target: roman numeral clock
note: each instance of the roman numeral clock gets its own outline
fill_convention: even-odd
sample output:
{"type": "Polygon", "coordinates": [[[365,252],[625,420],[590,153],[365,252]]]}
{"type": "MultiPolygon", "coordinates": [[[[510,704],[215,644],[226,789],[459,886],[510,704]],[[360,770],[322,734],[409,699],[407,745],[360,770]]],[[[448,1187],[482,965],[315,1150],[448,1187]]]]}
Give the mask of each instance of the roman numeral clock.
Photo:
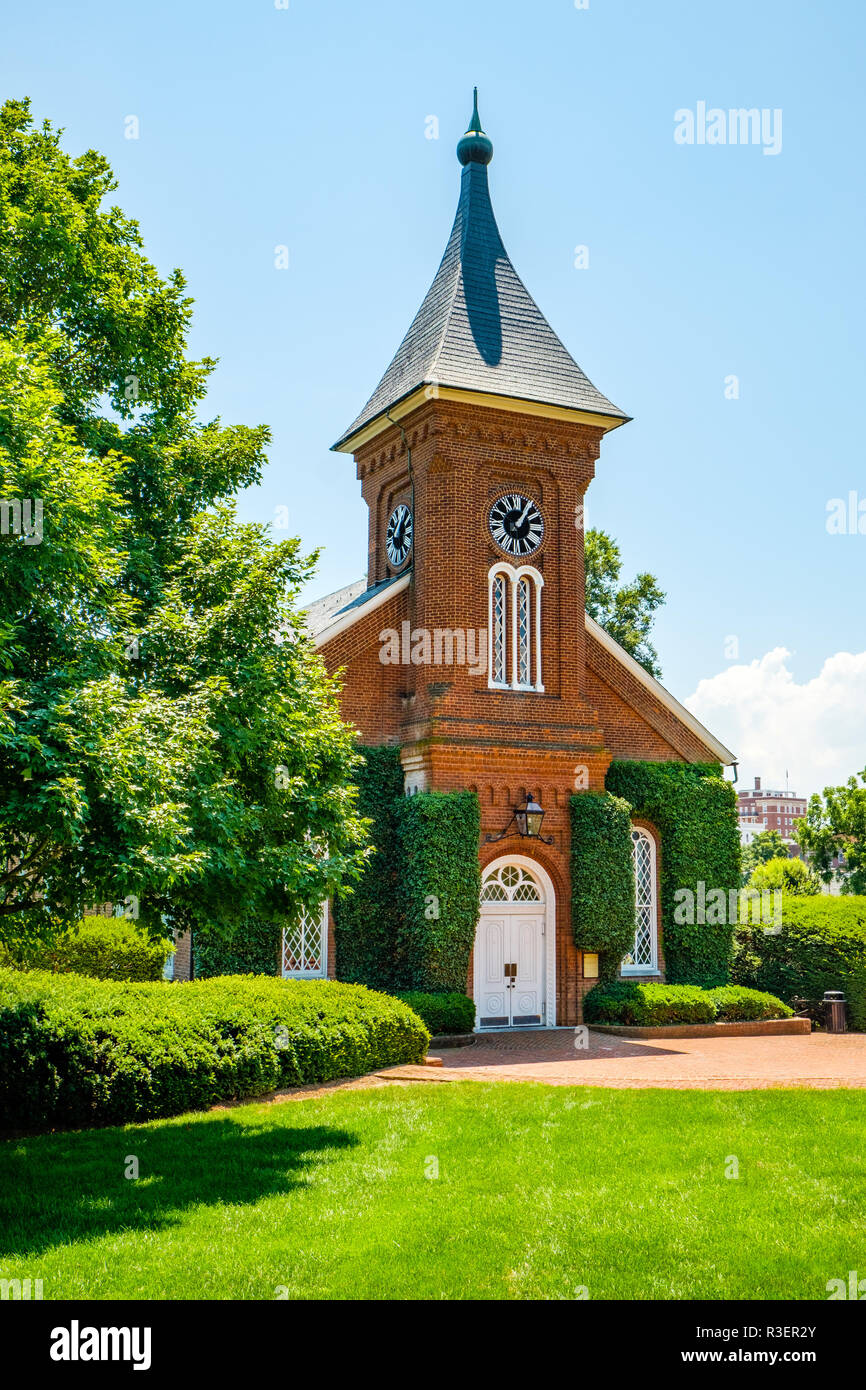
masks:
{"type": "Polygon", "coordinates": [[[502,495],[493,505],[489,514],[489,528],[492,537],[497,546],[507,554],[518,557],[528,557],[540,547],[544,534],[544,522],[542,514],[535,500],[516,492],[502,495]]]}
{"type": "Polygon", "coordinates": [[[413,541],[413,519],[411,509],[405,504],[401,503],[394,508],[389,519],[386,532],[386,551],[391,564],[396,568],[403,566],[411,552],[413,541]]]}

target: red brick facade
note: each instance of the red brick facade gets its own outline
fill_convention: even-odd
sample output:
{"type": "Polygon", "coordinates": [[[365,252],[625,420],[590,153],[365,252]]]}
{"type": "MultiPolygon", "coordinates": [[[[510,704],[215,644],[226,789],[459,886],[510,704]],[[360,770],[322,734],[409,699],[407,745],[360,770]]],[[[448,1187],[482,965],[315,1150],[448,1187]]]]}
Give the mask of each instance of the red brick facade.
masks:
{"type": "Polygon", "coordinates": [[[531,856],[547,870],[556,894],[556,1019],[560,1025],[580,1022],[582,997],[596,981],[584,979],[582,954],[574,948],[571,925],[569,800],[575,789],[602,790],[610,759],[713,761],[717,756],[670,708],[585,629],[582,503],[598,459],[603,430],[595,425],[517,413],[467,401],[441,400],[433,395],[399,425],[389,427],[356,451],[357,471],[369,509],[369,585],[394,576],[385,548],[385,531],[393,506],[405,500],[415,515],[410,585],[320,645],[328,669],[344,671],[343,714],[359,728],[361,742],[400,744],[405,771],[425,790],[475,790],[481,806],[481,867],[510,851],[531,856]],[[544,516],[544,541],[527,562],[543,575],[541,631],[543,691],[494,690],[467,664],[382,664],[380,634],[408,622],[411,630],[488,630],[488,571],[503,555],[493,543],[487,522],[490,505],[511,489],[535,500],[544,516]],[[544,833],[554,841],[550,846],[512,834],[495,844],[484,844],[485,835],[499,833],[528,792],[545,808],[544,833]]]}

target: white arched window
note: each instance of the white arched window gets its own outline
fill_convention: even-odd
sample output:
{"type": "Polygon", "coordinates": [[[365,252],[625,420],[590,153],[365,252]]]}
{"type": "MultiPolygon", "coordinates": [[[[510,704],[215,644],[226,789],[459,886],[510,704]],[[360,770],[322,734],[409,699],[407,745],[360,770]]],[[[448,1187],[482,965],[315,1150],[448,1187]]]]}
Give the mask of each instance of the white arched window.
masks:
{"type": "Polygon", "coordinates": [[[658,960],[657,945],[656,848],[654,838],[645,830],[634,826],[631,833],[635,887],[636,927],[633,949],[622,959],[621,974],[641,974],[656,973],[658,960]]]}
{"type": "Polygon", "coordinates": [[[514,567],[503,561],[493,566],[489,572],[489,646],[488,683],[490,688],[520,691],[543,691],[541,644],[541,591],[545,581],[540,572],[531,566],[514,567]]]}

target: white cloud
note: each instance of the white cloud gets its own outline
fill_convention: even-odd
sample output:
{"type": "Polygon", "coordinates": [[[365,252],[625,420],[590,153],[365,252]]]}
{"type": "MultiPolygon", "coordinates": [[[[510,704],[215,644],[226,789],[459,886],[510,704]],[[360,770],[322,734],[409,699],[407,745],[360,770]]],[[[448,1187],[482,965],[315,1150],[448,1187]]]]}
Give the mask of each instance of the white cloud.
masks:
{"type": "Polygon", "coordinates": [[[738,755],[740,786],[751,786],[756,773],[762,777],[764,787],[783,788],[787,768],[791,790],[803,796],[843,782],[866,767],[866,653],[840,652],[828,658],[816,678],[799,685],[787,665],[792,653],[780,646],[747,665],[734,665],[701,683],[684,704],[738,755]]]}

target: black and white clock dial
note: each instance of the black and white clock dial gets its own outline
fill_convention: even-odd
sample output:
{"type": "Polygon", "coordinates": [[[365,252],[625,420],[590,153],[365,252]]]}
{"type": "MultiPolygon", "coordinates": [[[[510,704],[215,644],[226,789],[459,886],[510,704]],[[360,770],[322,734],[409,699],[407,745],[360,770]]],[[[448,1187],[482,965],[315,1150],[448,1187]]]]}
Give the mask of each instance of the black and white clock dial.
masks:
{"type": "Polygon", "coordinates": [[[489,519],[490,532],[496,544],[506,553],[517,556],[527,556],[536,550],[542,542],[544,531],[544,521],[538,505],[532,499],[518,493],[510,493],[499,498],[491,509],[489,519]]]}
{"type": "Polygon", "coordinates": [[[411,509],[406,504],[399,504],[393,511],[389,519],[386,534],[386,547],[388,558],[394,566],[399,567],[405,562],[412,548],[413,536],[413,521],[411,509]]]}

